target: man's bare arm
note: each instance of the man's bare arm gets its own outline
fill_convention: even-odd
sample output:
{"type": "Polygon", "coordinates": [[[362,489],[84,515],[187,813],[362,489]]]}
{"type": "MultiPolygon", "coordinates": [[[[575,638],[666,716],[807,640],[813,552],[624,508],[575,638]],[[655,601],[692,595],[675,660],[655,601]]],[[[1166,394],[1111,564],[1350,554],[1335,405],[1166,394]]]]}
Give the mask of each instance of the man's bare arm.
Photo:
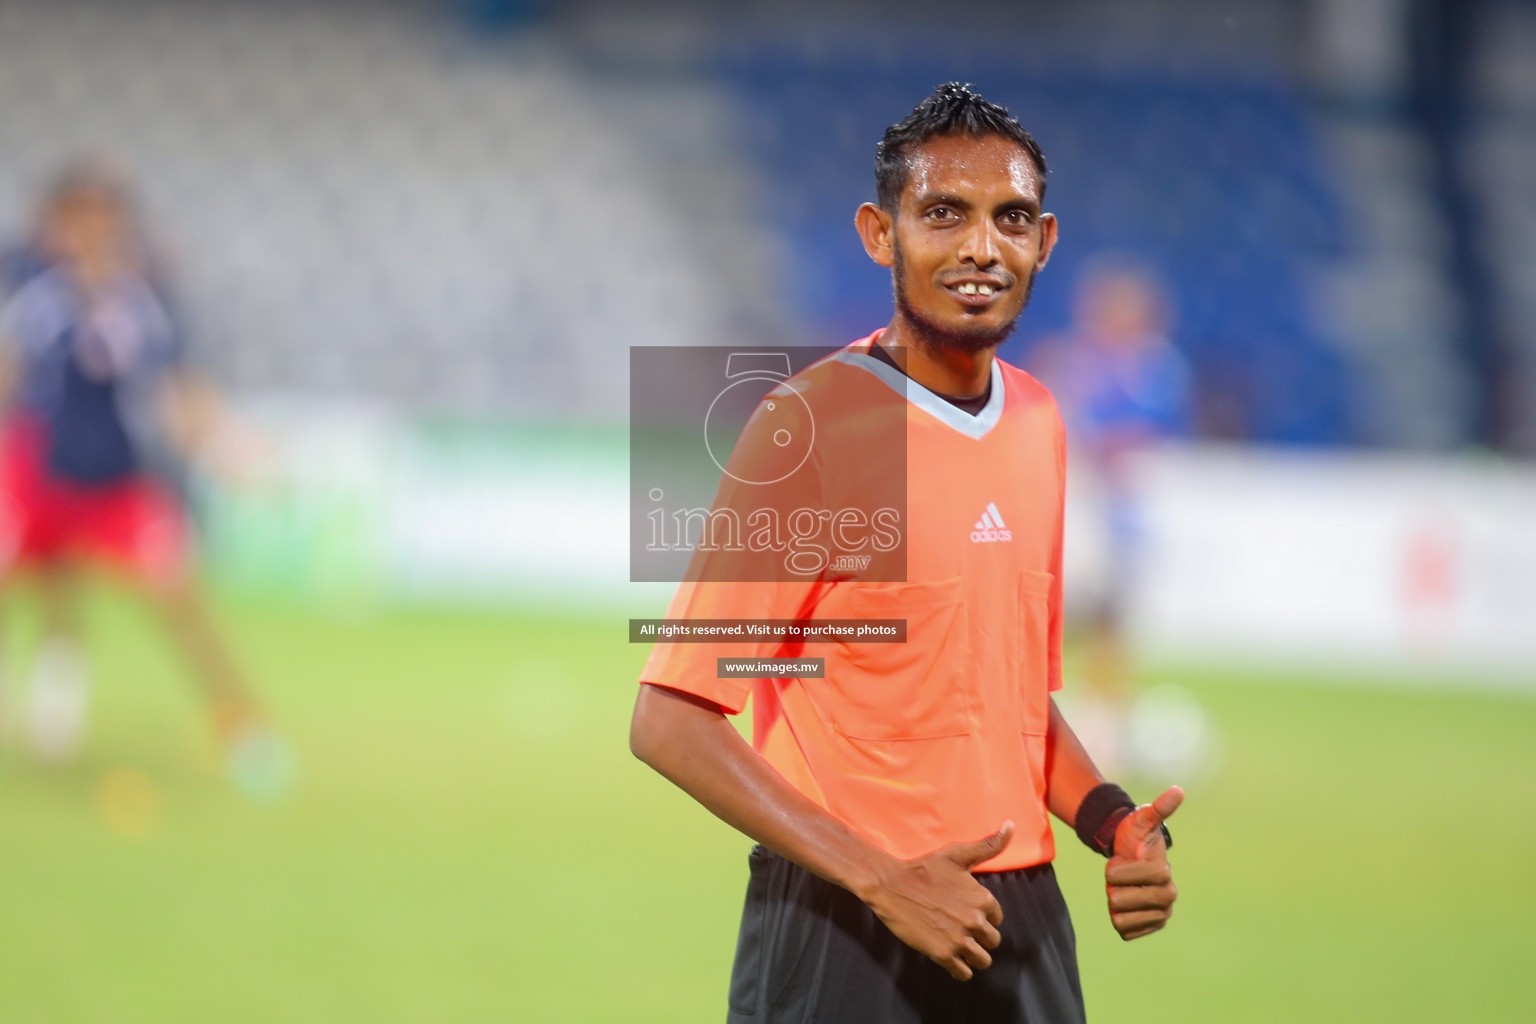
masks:
{"type": "Polygon", "coordinates": [[[633,753],[697,800],[718,817],[775,852],[853,893],[872,909],[898,937],[962,980],[992,963],[988,951],[1000,943],[1001,910],[992,894],[971,877],[969,869],[1001,852],[1011,837],[1011,823],[980,841],[951,844],[917,860],[901,861],[863,838],[794,788],[741,737],[719,708],[705,700],[661,687],[642,683],[631,724],[630,745],[633,753]]]}
{"type": "Polygon", "coordinates": [[[880,871],[894,859],[838,821],[795,789],[746,742],[717,707],[685,693],[642,684],[631,725],[630,742],[632,753],[684,790],[728,824],[821,877],[861,896],[875,885],[880,871]]]}
{"type": "MultiPolygon", "coordinates": [[[[1132,940],[1164,928],[1177,896],[1160,825],[1182,802],[1183,790],[1173,786],[1153,803],[1141,806],[1123,818],[1116,829],[1113,854],[1106,866],[1106,893],[1112,924],[1123,939],[1132,940]]],[[[1047,744],[1047,804],[1053,814],[1075,828],[1077,811],[1087,793],[1105,780],[1052,699],[1047,744]]]]}
{"type": "Polygon", "coordinates": [[[1068,724],[1052,698],[1050,698],[1046,756],[1047,804],[1049,811],[1069,826],[1075,827],[1077,811],[1087,793],[1106,780],[1068,724]]]}

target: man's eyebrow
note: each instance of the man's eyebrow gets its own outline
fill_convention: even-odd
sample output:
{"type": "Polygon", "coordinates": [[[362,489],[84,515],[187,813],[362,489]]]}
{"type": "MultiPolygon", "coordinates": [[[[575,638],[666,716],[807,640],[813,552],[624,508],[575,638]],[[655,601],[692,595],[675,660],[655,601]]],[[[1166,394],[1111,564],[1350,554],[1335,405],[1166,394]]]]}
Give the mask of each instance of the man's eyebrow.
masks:
{"type": "Polygon", "coordinates": [[[1041,202],[1036,198],[1017,198],[1000,203],[995,209],[999,214],[1018,210],[1034,215],[1038,215],[1041,209],[1041,202]]]}
{"type": "Polygon", "coordinates": [[[930,192],[919,197],[918,202],[919,206],[946,205],[968,210],[973,206],[971,202],[953,194],[937,192],[930,192]]]}
{"type": "MultiPolygon", "coordinates": [[[[969,200],[953,194],[941,192],[928,192],[919,197],[918,206],[925,207],[940,205],[950,206],[962,210],[971,210],[976,205],[969,200]]],[[[1038,198],[1025,198],[1021,197],[1004,201],[994,208],[994,213],[1003,213],[1018,210],[1037,216],[1042,208],[1038,198]]]]}

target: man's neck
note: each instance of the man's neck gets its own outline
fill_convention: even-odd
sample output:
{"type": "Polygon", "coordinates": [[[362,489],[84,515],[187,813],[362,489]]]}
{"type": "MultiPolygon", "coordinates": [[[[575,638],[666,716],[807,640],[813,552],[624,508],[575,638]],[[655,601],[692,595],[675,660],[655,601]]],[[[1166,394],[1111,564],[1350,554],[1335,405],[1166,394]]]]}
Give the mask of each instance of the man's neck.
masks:
{"type": "Polygon", "coordinates": [[[972,351],[965,351],[933,345],[898,313],[875,342],[884,346],[906,375],[929,390],[940,394],[961,397],[972,397],[982,395],[989,385],[995,347],[972,351]]]}

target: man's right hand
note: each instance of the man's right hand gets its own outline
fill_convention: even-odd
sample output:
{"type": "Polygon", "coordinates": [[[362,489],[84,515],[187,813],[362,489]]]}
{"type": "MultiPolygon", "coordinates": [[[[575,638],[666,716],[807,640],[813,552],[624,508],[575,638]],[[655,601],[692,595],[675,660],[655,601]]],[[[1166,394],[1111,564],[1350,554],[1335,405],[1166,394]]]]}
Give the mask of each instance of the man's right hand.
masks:
{"type": "Polygon", "coordinates": [[[970,875],[971,869],[1003,852],[1014,833],[1011,821],[983,840],[950,845],[909,862],[887,854],[793,787],[727,721],[719,706],[701,698],[645,683],[640,690],[631,727],[631,750],[728,823],[774,851],[861,898],[903,942],[929,957],[958,979],[964,980],[992,963],[988,950],[998,947],[1003,913],[990,892],[970,875]]]}
{"type": "Polygon", "coordinates": [[[989,951],[1000,945],[1001,908],[994,896],[972,876],[971,869],[1001,853],[1009,844],[1014,826],[1010,820],[996,832],[978,841],[951,844],[917,859],[895,862],[892,868],[882,872],[868,893],[859,894],[896,937],[937,963],[958,980],[967,980],[993,963],[989,951]]]}

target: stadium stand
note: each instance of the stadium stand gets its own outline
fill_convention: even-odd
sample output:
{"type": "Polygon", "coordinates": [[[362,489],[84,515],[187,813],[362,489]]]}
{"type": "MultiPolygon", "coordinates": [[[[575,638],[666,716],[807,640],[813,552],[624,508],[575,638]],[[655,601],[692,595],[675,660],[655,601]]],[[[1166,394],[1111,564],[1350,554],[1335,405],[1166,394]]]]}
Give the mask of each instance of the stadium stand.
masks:
{"type": "Polygon", "coordinates": [[[361,395],[411,409],[621,417],[627,401],[627,349],[630,344],[695,344],[733,339],[764,317],[732,306],[741,263],[754,249],[730,219],[724,157],[710,149],[711,119],[720,116],[709,87],[675,81],[657,95],[625,98],[565,60],[557,40],[532,34],[492,48],[411,5],[371,3],[307,4],[18,2],[0,7],[0,223],[12,238],[23,229],[35,192],[61,163],[86,153],[114,156],[140,179],[152,221],[172,240],[175,269],[199,353],[235,389],[361,395]],[[678,211],[685,199],[713,230],[710,246],[697,246],[678,211]],[[686,117],[692,149],[660,145],[686,117]],[[678,163],[688,168],[687,194],[674,191],[678,163]]]}
{"type": "MultiPolygon", "coordinates": [[[[1356,38],[1325,17],[1360,4],[1257,5],[1237,24],[1220,4],[1022,3],[998,38],[1034,40],[1026,52],[965,34],[945,39],[923,26],[924,4],[894,1],[832,12],[746,0],[729,11],[681,0],[638,8],[607,0],[429,4],[397,0],[265,4],[179,0],[11,0],[0,9],[0,228],[15,237],[35,190],[62,161],[87,151],[115,154],[141,177],[153,219],[174,242],[184,303],[203,357],[232,388],[365,395],[408,409],[615,417],[626,407],[624,353],[628,345],[847,340],[884,321],[889,284],[865,259],[849,226],[853,207],[870,196],[871,149],[881,129],[939,81],[963,77],[1014,108],[1042,142],[1055,170],[1049,205],[1063,218],[1064,242],[1008,357],[1064,326],[1075,271],[1102,249],[1131,250],[1162,271],[1179,310],[1175,339],[1197,369],[1207,435],[1286,443],[1356,442],[1428,450],[1465,444],[1472,394],[1455,342],[1459,300],[1443,253],[1444,217],[1426,183],[1424,146],[1385,87],[1365,100],[1318,83],[1323,37],[1356,38]]],[[[1536,20],[1524,4],[1496,4],[1479,47],[1481,126],[1470,149],[1512,345],[1525,450],[1536,450],[1536,293],[1531,265],[1534,88],[1524,54],[1536,20]]]]}
{"type": "Polygon", "coordinates": [[[1471,171],[1485,200],[1481,212],[1488,232],[1490,263],[1506,314],[1498,327],[1513,350],[1509,386],[1513,399],[1514,450],[1536,455],[1536,244],[1536,75],[1530,56],[1536,46],[1536,6],[1511,2],[1491,6],[1480,37],[1475,41],[1475,62],[1481,70],[1476,88],[1483,115],[1476,120],[1470,152],[1471,171]]]}
{"type": "MultiPolygon", "coordinates": [[[[1128,250],[1152,262],[1169,282],[1180,314],[1176,338],[1221,409],[1213,431],[1269,441],[1315,443],[1351,440],[1349,366],[1311,311],[1308,287],[1318,265],[1338,262],[1347,250],[1338,196],[1297,94],[1277,76],[1214,77],[973,61],[963,71],[986,95],[1010,106],[1041,142],[1054,171],[1047,204],[1063,223],[1063,244],[1037,287],[1031,314],[1006,353],[1020,358],[1033,340],[1067,325],[1070,282],[1084,261],[1105,250],[1128,250]]],[[[848,228],[848,211],[870,194],[871,145],[885,124],[939,81],[956,76],[955,61],[924,59],[921,39],[894,60],[855,44],[814,53],[743,47],[722,63],[758,120],[762,156],[781,185],[804,316],[836,337],[876,325],[890,301],[888,284],[867,266],[848,228]]]]}

